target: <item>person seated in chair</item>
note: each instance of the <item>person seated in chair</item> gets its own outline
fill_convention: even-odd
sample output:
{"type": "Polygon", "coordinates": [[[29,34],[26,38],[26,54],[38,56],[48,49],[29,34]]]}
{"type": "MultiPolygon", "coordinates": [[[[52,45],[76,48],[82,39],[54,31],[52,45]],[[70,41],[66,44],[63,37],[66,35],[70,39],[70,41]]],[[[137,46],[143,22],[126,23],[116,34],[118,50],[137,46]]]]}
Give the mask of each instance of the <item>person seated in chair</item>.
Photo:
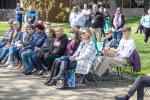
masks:
{"type": "Polygon", "coordinates": [[[0,37],[0,48],[4,47],[8,44],[12,44],[11,43],[13,37],[14,31],[15,31],[13,27],[13,21],[14,23],[15,19],[9,19],[8,24],[9,24],[9,28],[8,31],[3,35],[5,36],[0,37]]]}
{"type": "Polygon", "coordinates": [[[79,29],[75,27],[74,27],[72,28],[71,29],[71,33],[70,31],[71,36],[71,40],[69,42],[67,46],[67,49],[64,55],[65,56],[59,57],[61,58],[56,58],[54,63],[53,64],[51,71],[51,75],[49,76],[52,76],[48,78],[50,79],[44,84],[48,85],[52,85],[53,81],[50,80],[54,77],[54,79],[55,79],[59,78],[60,80],[62,71],[59,71],[59,70],[63,70],[65,68],[62,68],[66,66],[63,65],[65,64],[67,65],[68,63],[69,57],[72,56],[77,49],[80,43],[80,38],[79,29]],[[60,72],[58,76],[56,78],[56,76],[58,72],[58,71],[60,72]],[[60,69],[61,65],[62,67],[61,69],[60,69]]]}
{"type": "Polygon", "coordinates": [[[21,39],[15,43],[15,45],[10,47],[9,49],[8,58],[7,62],[5,64],[6,66],[9,65],[8,68],[16,68],[14,64],[15,62],[15,57],[19,63],[21,60],[19,56],[18,55],[19,52],[23,46],[23,43],[27,41],[28,36],[27,31],[28,26],[26,25],[24,25],[24,29],[21,36],[21,39]]]}
{"type": "MultiPolygon", "coordinates": [[[[102,50],[100,52],[101,55],[106,56],[113,56],[114,55],[112,51],[113,50],[115,50],[118,46],[118,42],[117,44],[116,38],[115,40],[112,36],[112,30],[110,29],[106,31],[106,39],[104,40],[102,50]]],[[[93,66],[96,68],[100,67],[101,57],[102,56],[97,56],[97,57],[94,62],[93,66]]]]}
{"type": "Polygon", "coordinates": [[[95,67],[95,69],[94,69],[96,74],[100,77],[109,69],[112,67],[110,66],[114,66],[127,64],[127,58],[129,58],[129,57],[136,48],[136,47],[135,43],[133,39],[132,40],[130,36],[131,32],[131,27],[126,27],[126,26],[122,29],[124,30],[123,33],[123,38],[121,40],[117,49],[113,49],[112,52],[115,53],[114,56],[101,56],[99,61],[98,64],[99,62],[99,67],[95,67]]]}
{"type": "Polygon", "coordinates": [[[94,45],[94,44],[91,39],[92,37],[92,31],[91,33],[90,29],[86,28],[85,27],[82,31],[81,35],[82,39],[78,48],[72,56],[70,56],[68,60],[69,64],[63,64],[63,66],[60,66],[60,70],[57,76],[53,78],[54,81],[61,80],[63,80],[65,76],[65,71],[69,70],[76,69],[76,73],[81,74],[86,74],[89,70],[91,67],[94,60],[96,56],[96,49],[94,45]],[[81,69],[83,70],[80,70],[81,69]]]}
{"type": "Polygon", "coordinates": [[[0,62],[4,59],[10,50],[15,47],[15,43],[19,42],[21,39],[22,35],[22,31],[19,29],[20,25],[18,21],[14,21],[13,23],[13,27],[15,31],[13,37],[11,44],[7,44],[2,51],[0,55],[0,62]]]}
{"type": "Polygon", "coordinates": [[[42,64],[46,67],[44,67],[46,71],[43,73],[45,75],[49,77],[49,76],[51,72],[52,65],[55,59],[55,58],[59,58],[59,57],[63,56],[66,50],[68,42],[68,38],[66,34],[64,34],[64,29],[61,27],[57,27],[55,30],[56,38],[53,40],[51,45],[47,52],[44,52],[46,53],[42,56],[44,57],[39,57],[42,62],[43,60],[42,64]]]}
{"type": "Polygon", "coordinates": [[[56,36],[55,37],[55,33],[53,29],[49,28],[48,27],[45,31],[47,38],[46,38],[44,43],[40,49],[32,55],[31,60],[32,63],[34,63],[33,67],[34,66],[33,74],[34,73],[38,72],[38,75],[42,75],[44,73],[45,69],[44,70],[43,65],[45,64],[44,59],[45,52],[46,54],[49,50],[56,36]]]}
{"type": "Polygon", "coordinates": [[[38,24],[34,27],[36,28],[36,32],[33,37],[32,43],[30,44],[30,48],[29,48],[21,53],[21,57],[24,67],[25,71],[24,69],[23,74],[28,75],[32,74],[33,66],[31,64],[31,58],[34,53],[40,49],[44,42],[46,38],[46,35],[44,31],[44,26],[40,24],[38,24]]]}
{"type": "Polygon", "coordinates": [[[136,80],[135,81],[132,86],[126,94],[122,95],[116,96],[116,100],[129,100],[131,96],[132,97],[133,96],[136,91],[137,91],[137,100],[144,100],[144,87],[150,87],[150,76],[138,76],[136,80]]]}

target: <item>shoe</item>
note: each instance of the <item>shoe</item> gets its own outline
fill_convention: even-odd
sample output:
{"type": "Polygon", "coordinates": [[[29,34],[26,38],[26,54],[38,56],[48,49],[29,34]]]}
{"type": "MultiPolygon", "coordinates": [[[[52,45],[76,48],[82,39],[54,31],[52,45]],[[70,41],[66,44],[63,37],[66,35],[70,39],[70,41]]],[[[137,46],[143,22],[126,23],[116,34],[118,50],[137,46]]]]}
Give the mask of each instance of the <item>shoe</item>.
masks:
{"type": "Polygon", "coordinates": [[[39,71],[37,70],[39,69],[33,69],[32,72],[33,74],[39,71]]]}
{"type": "Polygon", "coordinates": [[[49,78],[51,76],[51,72],[44,72],[42,76],[42,78],[49,78]]]}
{"type": "Polygon", "coordinates": [[[55,81],[51,80],[50,82],[45,85],[50,86],[51,86],[55,85],[55,81]]]}
{"type": "Polygon", "coordinates": [[[11,64],[7,67],[6,68],[10,69],[16,67],[12,64],[11,64]]]}
{"type": "Polygon", "coordinates": [[[31,75],[33,73],[30,72],[26,72],[23,74],[27,75],[31,75]]]}
{"type": "Polygon", "coordinates": [[[56,81],[59,80],[64,80],[64,76],[60,75],[55,76],[57,77],[55,77],[51,79],[56,81]]]}
{"type": "Polygon", "coordinates": [[[46,85],[51,82],[51,79],[49,79],[43,84],[46,85]]]}
{"type": "Polygon", "coordinates": [[[19,71],[20,70],[23,68],[23,64],[20,62],[17,67],[18,67],[19,71]]]}
{"type": "Polygon", "coordinates": [[[116,96],[116,100],[129,100],[129,96],[126,94],[124,95],[116,96]]]}
{"type": "Polygon", "coordinates": [[[12,63],[7,62],[2,66],[8,66],[12,63]]]}
{"type": "Polygon", "coordinates": [[[45,71],[44,70],[40,70],[38,74],[38,76],[39,76],[43,75],[45,71]]]}

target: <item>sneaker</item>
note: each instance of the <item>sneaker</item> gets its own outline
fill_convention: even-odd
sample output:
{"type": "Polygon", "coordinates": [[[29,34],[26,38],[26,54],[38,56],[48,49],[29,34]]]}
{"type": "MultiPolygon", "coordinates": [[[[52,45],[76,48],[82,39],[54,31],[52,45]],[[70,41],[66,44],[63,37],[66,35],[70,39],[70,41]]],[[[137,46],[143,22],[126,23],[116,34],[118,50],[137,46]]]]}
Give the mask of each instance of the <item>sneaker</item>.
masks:
{"type": "Polygon", "coordinates": [[[5,66],[9,66],[11,64],[8,60],[4,65],[5,66]]]}
{"type": "Polygon", "coordinates": [[[116,96],[116,100],[129,100],[129,96],[126,94],[124,95],[116,96]]]}
{"type": "Polygon", "coordinates": [[[12,64],[11,64],[7,67],[6,68],[10,69],[14,67],[16,67],[12,64]]]}
{"type": "Polygon", "coordinates": [[[51,72],[45,72],[42,76],[42,78],[49,78],[51,76],[51,72]]]}
{"type": "Polygon", "coordinates": [[[62,75],[57,75],[57,76],[52,78],[52,80],[57,80],[55,81],[60,80],[64,80],[64,76],[62,75]]]}

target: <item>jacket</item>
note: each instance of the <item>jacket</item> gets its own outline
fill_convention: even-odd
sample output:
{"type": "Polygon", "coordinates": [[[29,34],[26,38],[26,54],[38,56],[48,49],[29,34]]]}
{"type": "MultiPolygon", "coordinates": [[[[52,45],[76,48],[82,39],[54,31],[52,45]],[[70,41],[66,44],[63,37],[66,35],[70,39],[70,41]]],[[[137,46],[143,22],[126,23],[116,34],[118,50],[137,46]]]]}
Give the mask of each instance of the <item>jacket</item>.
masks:
{"type": "Polygon", "coordinates": [[[71,42],[70,40],[67,46],[67,49],[65,53],[65,55],[70,56],[72,56],[77,49],[80,43],[80,40],[77,40],[73,45],[72,50],[68,50],[70,49],[71,42]]]}
{"type": "Polygon", "coordinates": [[[44,43],[41,48],[41,52],[46,53],[44,52],[48,52],[51,46],[53,41],[54,41],[54,38],[46,38],[45,42],[44,43]]]}
{"type": "Polygon", "coordinates": [[[104,24],[104,15],[102,13],[98,12],[94,13],[92,12],[90,15],[90,27],[95,28],[103,28],[104,24]]]}
{"type": "Polygon", "coordinates": [[[68,42],[68,38],[65,33],[63,36],[59,38],[55,38],[54,41],[53,41],[51,46],[48,52],[49,54],[55,57],[58,57],[63,56],[66,50],[68,42]],[[59,42],[59,45],[55,46],[54,44],[55,42],[59,42]]]}
{"type": "Polygon", "coordinates": [[[136,48],[130,56],[129,55],[129,59],[130,63],[133,65],[133,69],[136,73],[137,72],[141,71],[141,64],[140,57],[137,51],[136,52],[136,48]]]}
{"type": "Polygon", "coordinates": [[[87,74],[90,70],[90,69],[92,66],[94,60],[96,56],[96,52],[97,54],[95,47],[94,48],[94,43],[92,41],[88,42],[85,42],[81,41],[79,46],[75,53],[72,55],[76,57],[77,62],[76,73],[83,74],[87,74]]]}
{"type": "MultiPolygon", "coordinates": [[[[124,15],[121,14],[119,18],[119,26],[117,27],[117,31],[122,31],[122,29],[125,23],[125,19],[124,15]]],[[[112,30],[115,31],[115,27],[113,21],[114,23],[115,14],[114,14],[111,21],[112,25],[112,30]]]]}
{"type": "Polygon", "coordinates": [[[12,40],[13,44],[14,43],[18,41],[21,41],[23,33],[24,32],[18,31],[17,31],[15,35],[14,33],[14,36],[12,40]]]}

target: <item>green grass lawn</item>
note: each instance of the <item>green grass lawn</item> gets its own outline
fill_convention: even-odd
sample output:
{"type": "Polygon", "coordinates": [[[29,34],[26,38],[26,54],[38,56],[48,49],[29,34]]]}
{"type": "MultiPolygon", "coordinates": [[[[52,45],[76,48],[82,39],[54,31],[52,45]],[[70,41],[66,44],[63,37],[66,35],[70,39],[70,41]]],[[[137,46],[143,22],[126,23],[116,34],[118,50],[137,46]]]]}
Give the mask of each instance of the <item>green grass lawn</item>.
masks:
{"type": "MultiPolygon", "coordinates": [[[[137,75],[146,74],[150,73],[150,43],[149,41],[147,45],[143,45],[143,43],[144,35],[142,34],[135,34],[133,31],[132,36],[133,40],[134,39],[136,43],[137,49],[140,55],[142,66],[142,71],[135,74],[137,75]]],[[[130,17],[126,19],[126,24],[129,26],[133,27],[137,27],[140,21],[139,22],[140,18],[139,16],[133,16],[135,17],[130,17]]],[[[66,34],[69,36],[69,24],[67,23],[54,23],[53,22],[52,27],[54,27],[54,28],[58,26],[62,26],[64,29],[66,34]]],[[[0,22],[0,35],[2,35],[6,32],[7,28],[7,23],[5,22],[0,22]]]]}

